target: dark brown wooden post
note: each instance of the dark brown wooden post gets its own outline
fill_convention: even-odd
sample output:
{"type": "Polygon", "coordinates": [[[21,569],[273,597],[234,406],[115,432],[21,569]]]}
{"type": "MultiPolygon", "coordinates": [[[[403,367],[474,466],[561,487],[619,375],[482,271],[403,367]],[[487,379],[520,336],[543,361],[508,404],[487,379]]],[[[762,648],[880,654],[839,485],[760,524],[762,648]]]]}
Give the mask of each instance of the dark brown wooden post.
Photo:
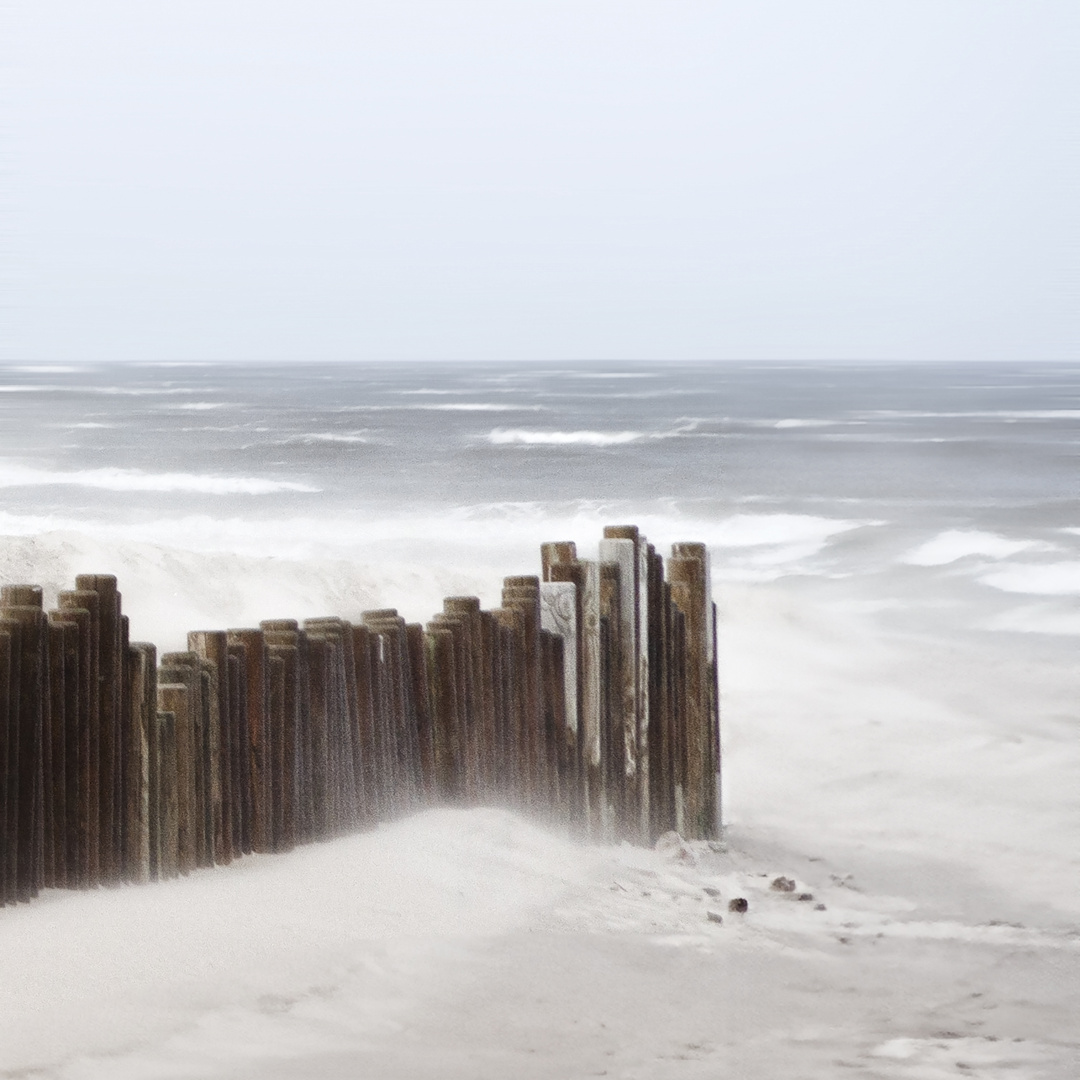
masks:
{"type": "Polygon", "coordinates": [[[269,779],[270,766],[269,747],[270,734],[268,728],[269,688],[266,649],[262,630],[245,628],[228,631],[228,642],[245,645],[245,676],[246,738],[249,757],[249,764],[246,770],[250,792],[250,842],[252,851],[263,853],[272,851],[271,797],[269,779]]]}
{"type": "Polygon", "coordinates": [[[686,619],[686,659],[688,671],[688,703],[686,731],[687,749],[687,789],[685,795],[686,835],[693,838],[708,838],[717,835],[717,824],[715,817],[715,774],[712,761],[713,736],[711,732],[713,707],[709,684],[714,652],[711,645],[712,623],[711,598],[709,591],[707,554],[703,545],[694,543],[675,544],[668,566],[673,598],[686,619]]]}
{"type": "Polygon", "coordinates": [[[518,808],[528,807],[529,777],[529,763],[527,717],[528,707],[528,682],[526,674],[526,628],[528,613],[524,607],[505,604],[492,612],[500,627],[505,702],[506,706],[502,726],[500,742],[503,765],[504,787],[509,805],[518,808]]]}
{"type": "Polygon", "coordinates": [[[45,711],[43,737],[43,761],[45,828],[45,883],[47,887],[68,888],[67,851],[66,703],[65,635],[63,627],[53,625],[50,621],[47,627],[48,662],[46,672],[47,707],[45,711]]]}
{"type": "Polygon", "coordinates": [[[99,597],[98,658],[98,725],[97,734],[99,749],[99,854],[101,881],[106,882],[120,881],[121,862],[120,811],[120,779],[122,684],[121,633],[121,600],[114,575],[89,574],[76,576],[76,590],[96,592],[99,597]]]}
{"type": "Polygon", "coordinates": [[[79,827],[83,866],[80,877],[85,887],[95,887],[102,881],[100,848],[101,754],[99,672],[101,597],[94,590],[74,590],[59,593],[58,605],[65,618],[74,621],[79,628],[80,650],[80,746],[79,755],[80,813],[83,825],[79,827]]]}
{"type": "Polygon", "coordinates": [[[363,625],[382,636],[380,680],[385,688],[394,753],[393,773],[395,780],[391,787],[399,811],[410,809],[417,804],[420,789],[421,773],[419,741],[415,704],[412,695],[412,679],[404,619],[393,608],[362,612],[363,625]]]}
{"type": "Polygon", "coordinates": [[[580,699],[578,681],[578,653],[580,638],[578,619],[579,606],[577,585],[571,581],[549,581],[542,582],[540,594],[542,628],[560,638],[559,657],[560,672],[558,686],[553,685],[549,693],[561,692],[562,701],[551,705],[558,710],[562,728],[557,737],[558,755],[557,770],[560,788],[560,807],[567,821],[579,823],[583,820],[580,775],[580,756],[578,744],[578,706],[580,699]]]}
{"type": "Polygon", "coordinates": [[[421,624],[407,624],[405,628],[412,688],[412,697],[416,718],[417,743],[419,759],[421,795],[423,803],[430,804],[436,800],[434,752],[430,699],[427,676],[424,629],[421,624]]]}
{"type": "Polygon", "coordinates": [[[213,831],[210,780],[209,709],[210,681],[198,653],[188,651],[163,654],[158,678],[161,684],[182,684],[188,691],[186,714],[167,705],[162,705],[163,711],[175,711],[177,720],[177,738],[179,751],[180,805],[182,817],[181,836],[185,836],[182,816],[190,811],[190,830],[193,838],[195,866],[213,865],[213,831]],[[191,754],[190,777],[192,785],[192,802],[189,809],[186,804],[184,753],[191,754]]]}
{"type": "Polygon", "coordinates": [[[650,543],[648,547],[648,614],[649,734],[648,750],[649,762],[649,819],[650,841],[672,828],[670,810],[670,779],[666,761],[668,733],[666,714],[666,695],[665,691],[666,665],[665,655],[666,637],[664,610],[665,601],[662,559],[650,543]]]}
{"type": "Polygon", "coordinates": [[[14,874],[9,868],[9,855],[12,851],[17,852],[17,828],[9,831],[9,805],[13,787],[17,797],[17,763],[13,769],[11,745],[17,717],[13,717],[11,694],[13,672],[12,665],[12,633],[18,633],[18,627],[6,620],[0,623],[0,907],[15,901],[14,874]]]}
{"type": "Polygon", "coordinates": [[[331,646],[328,640],[320,635],[308,635],[310,701],[312,748],[312,773],[310,793],[314,837],[321,839],[330,835],[332,821],[328,787],[328,740],[331,646]]]}
{"type": "Polygon", "coordinates": [[[211,792],[214,822],[214,862],[220,864],[230,863],[234,855],[233,824],[234,801],[233,786],[233,752],[234,736],[230,729],[231,713],[229,691],[227,634],[223,631],[195,631],[188,634],[188,649],[199,656],[210,676],[210,740],[213,751],[213,769],[211,777],[211,792]]]}
{"type": "Polygon", "coordinates": [[[151,734],[156,714],[156,648],[151,644],[135,643],[130,646],[127,669],[128,679],[126,699],[131,704],[127,714],[128,727],[125,732],[124,783],[124,876],[127,881],[144,882],[150,880],[151,869],[150,850],[151,791],[151,734]]]}
{"type": "Polygon", "coordinates": [[[15,875],[16,899],[28,902],[44,885],[44,849],[43,702],[48,659],[48,630],[46,618],[41,608],[41,590],[36,586],[5,586],[0,593],[0,617],[20,624],[19,717],[17,742],[18,778],[16,812],[17,843],[15,875]]]}
{"type": "Polygon", "coordinates": [[[382,768],[383,751],[376,721],[376,704],[373,685],[373,636],[367,627],[353,625],[350,629],[351,644],[356,681],[358,740],[361,763],[360,784],[361,806],[365,820],[376,821],[384,814],[386,802],[384,787],[385,775],[382,768]]]}
{"type": "Polygon", "coordinates": [[[466,672],[467,762],[472,775],[471,789],[474,801],[483,802],[490,798],[492,775],[492,749],[487,740],[490,725],[485,681],[482,619],[479,598],[472,596],[455,596],[444,599],[444,614],[459,619],[462,627],[466,672]]]}
{"type": "Polygon", "coordinates": [[[157,834],[158,844],[157,862],[159,879],[164,880],[175,878],[180,871],[179,816],[179,784],[176,730],[176,716],[170,712],[158,712],[157,717],[158,732],[156,741],[159,749],[158,774],[159,781],[157,814],[158,822],[157,834]]]}
{"type": "Polygon", "coordinates": [[[502,607],[519,609],[525,616],[521,674],[523,689],[523,717],[522,740],[526,805],[532,808],[540,805],[548,785],[545,760],[541,751],[542,727],[540,669],[540,624],[539,579],[534,576],[505,577],[502,593],[502,607]]]}
{"type": "Polygon", "coordinates": [[[251,757],[248,728],[247,685],[247,648],[243,643],[229,640],[227,634],[227,656],[229,687],[229,729],[231,740],[233,805],[232,809],[234,858],[252,852],[251,829],[251,788],[250,765],[251,757]]]}
{"type": "Polygon", "coordinates": [[[168,681],[169,673],[179,669],[163,668],[159,672],[158,695],[160,712],[170,714],[174,718],[173,735],[174,752],[169,763],[170,770],[175,765],[175,802],[178,873],[186,875],[198,867],[198,833],[196,780],[197,764],[195,720],[196,703],[192,699],[191,686],[185,683],[168,681]]]}
{"type": "Polygon", "coordinates": [[[272,687],[272,708],[279,716],[275,723],[281,730],[280,744],[274,766],[276,779],[275,798],[275,828],[277,836],[277,850],[290,850],[301,840],[298,823],[301,817],[297,805],[304,787],[300,778],[301,760],[298,743],[300,720],[300,699],[298,685],[300,666],[299,630],[276,629],[285,620],[278,620],[273,624],[261,623],[270,657],[281,662],[280,704],[274,705],[274,692],[272,687]]]}
{"type": "Polygon", "coordinates": [[[432,720],[434,761],[437,792],[440,798],[446,801],[459,801],[462,795],[460,729],[458,713],[459,701],[454,635],[450,629],[436,625],[429,627],[425,634],[426,665],[430,712],[432,720]]]}
{"type": "Polygon", "coordinates": [[[344,831],[357,820],[359,804],[357,766],[359,758],[357,730],[359,726],[355,660],[352,648],[351,625],[338,618],[305,619],[304,626],[309,635],[322,635],[331,646],[329,700],[328,759],[332,822],[335,831],[344,831]]]}

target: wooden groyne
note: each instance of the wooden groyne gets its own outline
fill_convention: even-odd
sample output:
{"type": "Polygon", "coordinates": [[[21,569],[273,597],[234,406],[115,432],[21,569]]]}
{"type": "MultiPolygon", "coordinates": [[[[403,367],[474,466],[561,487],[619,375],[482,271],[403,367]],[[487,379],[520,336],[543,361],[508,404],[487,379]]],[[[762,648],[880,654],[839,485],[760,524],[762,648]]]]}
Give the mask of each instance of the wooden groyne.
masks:
{"type": "Polygon", "coordinates": [[[426,626],[407,623],[393,608],[363,612],[357,623],[338,618],[266,620],[257,628],[191,632],[187,651],[159,655],[152,644],[132,643],[115,577],[82,574],[46,614],[38,585],[8,585],[0,593],[0,904],[31,900],[42,888],[81,888],[170,878],[256,852],[279,852],[437,804],[502,804],[566,825],[585,837],[646,842],[673,828],[689,838],[712,838],[719,832],[719,723],[716,621],[707,551],[701,543],[676,543],[666,564],[635,526],[606,527],[597,561],[579,559],[572,541],[541,545],[542,574],[504,578],[500,608],[484,611],[476,597],[450,597],[426,626]]]}

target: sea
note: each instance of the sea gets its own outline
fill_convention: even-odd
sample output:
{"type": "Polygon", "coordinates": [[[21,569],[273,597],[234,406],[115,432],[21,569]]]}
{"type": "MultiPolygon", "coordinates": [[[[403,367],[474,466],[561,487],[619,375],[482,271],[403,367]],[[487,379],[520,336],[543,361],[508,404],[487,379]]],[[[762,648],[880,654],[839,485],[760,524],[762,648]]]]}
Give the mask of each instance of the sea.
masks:
{"type": "MultiPolygon", "coordinates": [[[[1080,463],[1080,363],[652,363],[118,364],[10,365],[0,369],[0,581],[41,583],[48,603],[80,573],[116,573],[134,639],[182,649],[187,630],[246,626],[268,618],[334,615],[355,619],[367,608],[397,607],[409,620],[427,621],[447,595],[470,593],[497,607],[502,576],[538,572],[541,542],[573,539],[584,557],[595,556],[602,525],[636,523],[663,555],[676,540],[708,543],[718,606],[725,843],[749,867],[830,868],[831,888],[852,906],[824,938],[837,953],[815,952],[786,930],[747,929],[741,946],[811,964],[819,982],[801,987],[790,1053],[826,1037],[808,1028],[818,1001],[844,1014],[859,975],[908,970],[902,943],[911,936],[910,972],[930,971],[927,991],[898,997],[924,1043],[881,1040],[904,1025],[884,1013],[853,1034],[833,1020],[837,1044],[868,1046],[870,1076],[1037,1076],[1000,1056],[1010,1038],[1071,1074],[1080,1054],[1066,1013],[1080,997],[1080,463]],[[965,1052],[985,1054],[988,1072],[924,1071],[951,1053],[955,1016],[971,1014],[965,1052]],[[872,969],[874,941],[891,932],[899,943],[872,969]],[[855,931],[863,943],[846,965],[843,951],[855,931]],[[877,938],[862,924],[872,902],[877,938]]],[[[209,1011],[228,1017],[240,976],[210,947],[166,1009],[107,1010],[83,1038],[77,1022],[97,990],[70,984],[54,1025],[43,1012],[19,1051],[0,1052],[0,1070],[48,1060],[58,1024],[70,1033],[61,1056],[114,1048],[150,1029],[177,1030],[209,1011]]],[[[78,896],[9,931],[32,953],[55,925],[78,926],[78,896]]],[[[776,1075],[752,1032],[744,1040],[748,1076],[776,1075]]],[[[101,896],[94,916],[121,935],[129,907],[101,896]]],[[[36,1003],[25,973],[9,971],[3,1000],[36,1003]]],[[[272,977],[248,973],[243,984],[258,1017],[272,977]]],[[[103,1060],[47,1076],[130,1075],[103,1060]]],[[[36,983],[42,1003],[53,999],[54,967],[43,962],[36,983]]],[[[244,866],[212,871],[215,881],[244,880],[244,866]]],[[[508,852],[517,834],[496,827],[508,852]]],[[[303,975],[334,987],[336,975],[303,975]]],[[[304,920],[321,918],[297,899],[304,920]]]]}

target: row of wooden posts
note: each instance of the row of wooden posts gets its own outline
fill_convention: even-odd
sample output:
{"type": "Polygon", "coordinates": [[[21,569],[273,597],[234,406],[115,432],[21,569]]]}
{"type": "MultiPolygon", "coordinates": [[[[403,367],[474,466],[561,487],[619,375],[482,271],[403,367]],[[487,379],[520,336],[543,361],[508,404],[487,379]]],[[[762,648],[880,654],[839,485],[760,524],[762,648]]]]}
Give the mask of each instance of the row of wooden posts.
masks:
{"type": "Polygon", "coordinates": [[[543,544],[542,575],[505,578],[500,609],[484,611],[475,597],[452,597],[427,625],[409,624],[392,609],[363,612],[357,624],[337,618],[265,621],[256,629],[191,632],[186,652],[158,654],[152,644],[131,643],[115,577],[82,575],[46,615],[38,586],[7,585],[0,596],[0,904],[29,900],[45,887],[72,888],[169,878],[253,852],[277,852],[436,804],[504,804],[563,823],[585,837],[646,842],[671,828],[690,838],[713,838],[720,828],[716,613],[705,546],[676,543],[666,564],[634,526],[605,528],[597,561],[579,559],[573,542],[543,544]]]}

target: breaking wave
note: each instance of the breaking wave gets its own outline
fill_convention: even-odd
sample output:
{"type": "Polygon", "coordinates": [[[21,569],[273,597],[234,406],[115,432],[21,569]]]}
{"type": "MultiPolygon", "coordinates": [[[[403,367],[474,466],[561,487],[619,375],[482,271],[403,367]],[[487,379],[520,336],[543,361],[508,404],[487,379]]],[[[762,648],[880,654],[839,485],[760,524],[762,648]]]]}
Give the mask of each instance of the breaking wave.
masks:
{"type": "Polygon", "coordinates": [[[235,477],[182,473],[150,473],[134,469],[105,468],[64,472],[43,470],[25,466],[7,465],[0,472],[0,488],[48,486],[72,486],[121,492],[181,492],[223,495],[237,494],[260,495],[290,491],[313,493],[322,489],[307,484],[250,477],[235,477]]]}

